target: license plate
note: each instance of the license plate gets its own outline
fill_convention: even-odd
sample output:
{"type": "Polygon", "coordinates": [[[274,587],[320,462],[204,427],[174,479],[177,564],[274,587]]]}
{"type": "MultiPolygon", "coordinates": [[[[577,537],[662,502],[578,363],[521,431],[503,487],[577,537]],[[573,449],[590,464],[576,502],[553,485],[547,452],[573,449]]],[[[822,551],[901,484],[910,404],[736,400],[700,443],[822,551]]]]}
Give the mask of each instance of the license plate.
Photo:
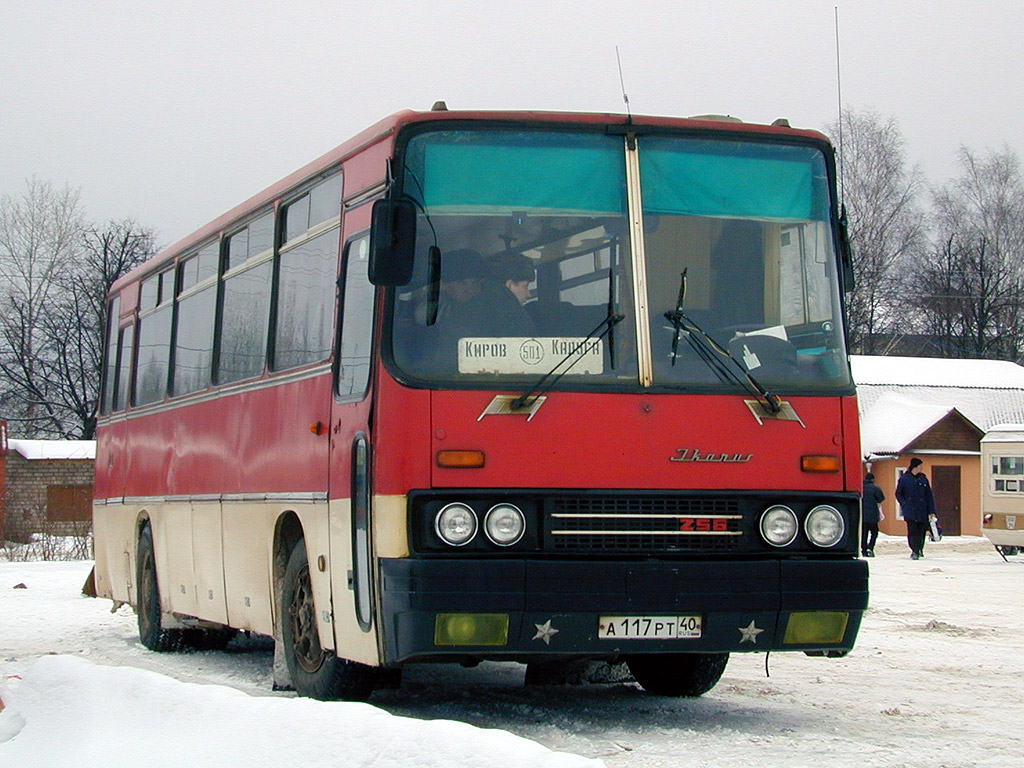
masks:
{"type": "Polygon", "coordinates": [[[598,637],[606,639],[663,639],[700,638],[702,631],[702,616],[601,616],[599,620],[598,637]]]}

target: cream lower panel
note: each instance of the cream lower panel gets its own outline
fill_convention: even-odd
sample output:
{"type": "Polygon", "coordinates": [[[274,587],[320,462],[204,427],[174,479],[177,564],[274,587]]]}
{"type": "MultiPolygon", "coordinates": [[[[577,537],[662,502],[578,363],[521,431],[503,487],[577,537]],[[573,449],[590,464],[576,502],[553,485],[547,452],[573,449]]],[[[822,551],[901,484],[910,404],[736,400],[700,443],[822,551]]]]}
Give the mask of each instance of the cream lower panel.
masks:
{"type": "MultiPolygon", "coordinates": [[[[350,576],[354,572],[353,553],[353,533],[351,523],[351,499],[338,499],[330,502],[331,572],[334,601],[334,627],[336,642],[336,652],[340,657],[372,665],[379,664],[381,643],[379,621],[379,579],[373,584],[374,616],[368,631],[359,625],[356,604],[357,597],[350,576]]],[[[371,514],[373,559],[370,573],[377,574],[376,562],[378,557],[407,557],[409,553],[406,518],[406,496],[374,496],[371,514]]]]}
{"type": "Polygon", "coordinates": [[[161,607],[164,613],[176,613],[191,616],[197,615],[193,546],[192,506],[188,501],[163,504],[149,512],[154,545],[158,587],[161,607]]]}
{"type": "Polygon", "coordinates": [[[302,525],[310,568],[310,575],[322,646],[329,649],[334,645],[331,624],[330,569],[320,570],[317,564],[320,555],[329,561],[328,506],[326,502],[224,501],[222,505],[223,555],[225,595],[228,625],[272,636],[278,611],[275,601],[274,566],[274,535],[279,518],[294,512],[302,525]]]}
{"type": "Polygon", "coordinates": [[[333,584],[334,628],[336,644],[336,653],[340,657],[370,665],[377,665],[379,661],[378,640],[378,626],[375,616],[367,632],[359,624],[356,611],[356,595],[350,575],[354,572],[350,498],[330,501],[331,560],[329,570],[333,584]]]}
{"type": "Polygon", "coordinates": [[[140,508],[135,505],[119,505],[97,504],[93,508],[94,556],[95,561],[94,572],[97,596],[135,605],[135,572],[136,526],[140,508]]]}
{"type": "Polygon", "coordinates": [[[222,532],[222,511],[220,502],[192,502],[192,519],[191,542],[193,558],[196,600],[196,615],[206,620],[224,624],[228,624],[228,618],[224,582],[224,566],[222,532]]]}

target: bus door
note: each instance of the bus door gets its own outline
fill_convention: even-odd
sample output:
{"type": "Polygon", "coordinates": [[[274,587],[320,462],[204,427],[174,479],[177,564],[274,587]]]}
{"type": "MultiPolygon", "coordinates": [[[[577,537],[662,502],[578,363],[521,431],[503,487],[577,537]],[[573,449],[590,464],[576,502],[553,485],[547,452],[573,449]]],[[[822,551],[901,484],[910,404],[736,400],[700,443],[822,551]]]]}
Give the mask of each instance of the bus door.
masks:
{"type": "MultiPolygon", "coordinates": [[[[339,656],[366,663],[377,663],[376,631],[373,616],[373,582],[371,522],[372,477],[370,403],[371,351],[375,292],[367,277],[369,234],[364,232],[347,238],[344,247],[339,279],[339,329],[336,356],[334,397],[330,430],[331,459],[330,470],[330,514],[332,589],[336,648],[339,656]]],[[[361,220],[363,211],[368,215],[368,206],[346,215],[346,225],[361,220]]]]}

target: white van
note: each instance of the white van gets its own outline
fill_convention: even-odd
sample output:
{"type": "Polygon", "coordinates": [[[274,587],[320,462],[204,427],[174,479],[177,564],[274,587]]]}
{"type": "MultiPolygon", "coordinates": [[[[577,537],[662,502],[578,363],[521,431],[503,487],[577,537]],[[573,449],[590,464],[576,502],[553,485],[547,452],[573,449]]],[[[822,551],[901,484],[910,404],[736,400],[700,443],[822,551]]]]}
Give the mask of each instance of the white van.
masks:
{"type": "Polygon", "coordinates": [[[1024,548],[1024,424],[1002,424],[991,427],[981,441],[982,467],[983,474],[981,506],[983,523],[982,532],[1003,556],[1014,555],[1024,548]]]}

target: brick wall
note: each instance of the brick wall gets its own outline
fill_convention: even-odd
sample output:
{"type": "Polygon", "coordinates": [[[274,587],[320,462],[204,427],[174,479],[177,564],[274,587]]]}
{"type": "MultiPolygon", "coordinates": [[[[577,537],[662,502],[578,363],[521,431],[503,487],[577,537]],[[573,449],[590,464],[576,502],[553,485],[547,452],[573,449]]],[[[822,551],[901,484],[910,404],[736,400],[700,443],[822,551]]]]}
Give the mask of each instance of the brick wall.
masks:
{"type": "Polygon", "coordinates": [[[94,461],[90,459],[72,460],[27,460],[12,449],[6,456],[5,526],[7,539],[18,540],[28,534],[42,531],[48,522],[53,521],[59,527],[65,523],[85,522],[91,519],[91,490],[94,474],[94,461]],[[48,496],[55,506],[52,510],[48,505],[48,496]]]}

